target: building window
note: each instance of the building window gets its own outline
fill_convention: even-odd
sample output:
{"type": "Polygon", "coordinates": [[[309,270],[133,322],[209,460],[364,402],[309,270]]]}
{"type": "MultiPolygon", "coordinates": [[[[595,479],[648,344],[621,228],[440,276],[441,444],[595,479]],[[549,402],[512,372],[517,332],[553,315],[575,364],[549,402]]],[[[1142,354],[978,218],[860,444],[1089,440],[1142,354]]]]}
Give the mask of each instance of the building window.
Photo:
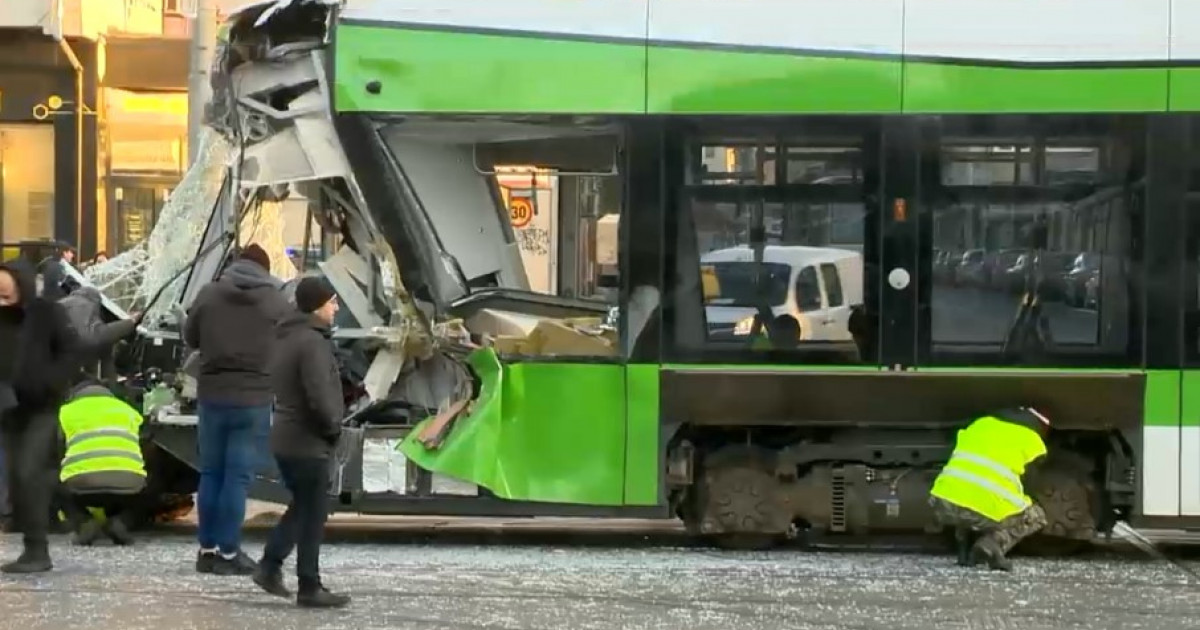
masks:
{"type": "Polygon", "coordinates": [[[4,243],[14,243],[25,240],[54,238],[54,202],[55,184],[54,127],[47,124],[0,124],[0,232],[4,243]]]}

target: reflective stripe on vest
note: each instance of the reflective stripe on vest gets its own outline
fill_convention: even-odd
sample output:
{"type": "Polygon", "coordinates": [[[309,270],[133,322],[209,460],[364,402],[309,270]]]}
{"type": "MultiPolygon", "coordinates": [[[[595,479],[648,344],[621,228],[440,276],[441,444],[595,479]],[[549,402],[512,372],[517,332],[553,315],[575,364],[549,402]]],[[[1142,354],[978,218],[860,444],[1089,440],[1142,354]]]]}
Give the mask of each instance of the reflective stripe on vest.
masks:
{"type": "Polygon", "coordinates": [[[1034,503],[1026,493],[1020,478],[1028,463],[1046,454],[1044,441],[1035,429],[992,416],[984,416],[972,422],[970,426],[958,432],[954,451],[930,491],[931,495],[997,522],[1023,511],[1034,503]]]}
{"type": "Polygon", "coordinates": [[[144,465],[143,457],[138,453],[123,450],[109,449],[98,449],[67,456],[62,462],[62,467],[67,468],[71,466],[91,459],[110,458],[117,458],[124,459],[135,462],[139,465],[144,465]]]}
{"type": "Polygon", "coordinates": [[[67,445],[65,456],[61,463],[60,480],[65,482],[77,476],[98,473],[128,473],[145,477],[145,466],[141,451],[141,442],[138,431],[143,418],[134,408],[117,398],[109,396],[83,396],[70,402],[60,410],[60,422],[67,445]]]}
{"type": "Polygon", "coordinates": [[[950,468],[943,469],[943,474],[980,487],[1002,498],[1019,511],[1027,508],[1030,504],[1023,497],[1013,493],[1008,489],[987,479],[966,471],[950,468]]]}
{"type": "Polygon", "coordinates": [[[127,440],[140,449],[140,442],[139,437],[127,430],[111,428],[99,429],[82,432],[70,439],[67,443],[68,450],[87,440],[98,437],[112,437],[127,440]]]}

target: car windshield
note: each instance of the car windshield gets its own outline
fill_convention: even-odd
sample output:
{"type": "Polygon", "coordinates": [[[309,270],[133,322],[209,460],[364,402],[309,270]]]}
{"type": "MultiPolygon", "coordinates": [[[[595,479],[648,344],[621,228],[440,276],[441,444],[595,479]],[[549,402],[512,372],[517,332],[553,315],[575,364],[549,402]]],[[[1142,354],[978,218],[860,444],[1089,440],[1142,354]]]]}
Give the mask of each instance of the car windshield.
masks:
{"type": "MultiPolygon", "coordinates": [[[[756,264],[752,262],[721,262],[702,264],[702,271],[704,278],[704,304],[710,306],[757,306],[760,294],[755,285],[755,276],[756,264]]],[[[761,263],[761,273],[759,278],[761,285],[761,293],[770,307],[786,303],[791,273],[791,266],[780,263],[761,263]]]]}

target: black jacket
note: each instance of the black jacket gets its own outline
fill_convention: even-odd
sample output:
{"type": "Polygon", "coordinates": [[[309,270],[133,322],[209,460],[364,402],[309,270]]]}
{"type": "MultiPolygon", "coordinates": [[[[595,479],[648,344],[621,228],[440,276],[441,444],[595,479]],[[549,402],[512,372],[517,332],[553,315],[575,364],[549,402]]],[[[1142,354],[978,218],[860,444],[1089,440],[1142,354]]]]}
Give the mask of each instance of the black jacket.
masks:
{"type": "Polygon", "coordinates": [[[345,411],[340,374],[327,327],[303,313],[293,313],[281,327],[280,349],[277,354],[273,371],[276,399],[271,435],[272,450],[276,455],[295,457],[328,458],[334,448],[341,433],[341,423],[345,411]]]}
{"type": "Polygon", "coordinates": [[[197,384],[199,401],[239,405],[269,405],[272,401],[271,365],[276,346],[278,324],[293,311],[281,292],[279,283],[264,269],[253,261],[239,260],[232,263],[217,281],[204,286],[195,299],[187,315],[184,327],[184,340],[191,347],[199,350],[200,362],[197,384]]]}
{"type": "Polygon", "coordinates": [[[67,278],[62,268],[62,264],[70,264],[63,261],[61,254],[56,254],[43,260],[38,266],[37,270],[42,276],[42,297],[51,301],[56,301],[66,296],[66,292],[62,285],[67,278]]]}
{"type": "Polygon", "coordinates": [[[27,417],[33,412],[56,408],[65,401],[70,387],[80,371],[80,355],[85,349],[69,322],[66,312],[59,304],[36,295],[35,270],[19,260],[0,265],[15,276],[21,295],[21,305],[9,308],[0,308],[0,327],[6,328],[3,337],[16,340],[14,347],[0,348],[0,352],[12,352],[8,359],[12,367],[10,383],[16,397],[18,413],[9,413],[5,422],[16,422],[14,418],[27,417]]]}
{"type": "MultiPolygon", "coordinates": [[[[122,319],[106,323],[102,318],[103,306],[100,291],[92,287],[82,287],[75,290],[59,301],[76,333],[89,351],[88,355],[80,358],[88,364],[105,359],[117,343],[135,332],[137,324],[131,319],[122,319]]],[[[85,368],[93,367],[85,364],[85,368]]]]}

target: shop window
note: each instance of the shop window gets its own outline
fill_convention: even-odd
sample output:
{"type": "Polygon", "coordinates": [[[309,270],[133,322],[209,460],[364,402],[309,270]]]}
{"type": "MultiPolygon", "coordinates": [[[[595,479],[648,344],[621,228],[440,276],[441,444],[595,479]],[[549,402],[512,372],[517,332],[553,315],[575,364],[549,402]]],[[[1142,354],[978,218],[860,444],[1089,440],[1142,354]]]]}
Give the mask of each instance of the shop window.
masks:
{"type": "Polygon", "coordinates": [[[55,230],[54,219],[55,178],[54,127],[47,124],[0,124],[0,226],[5,244],[25,240],[53,238],[55,230]]]}

